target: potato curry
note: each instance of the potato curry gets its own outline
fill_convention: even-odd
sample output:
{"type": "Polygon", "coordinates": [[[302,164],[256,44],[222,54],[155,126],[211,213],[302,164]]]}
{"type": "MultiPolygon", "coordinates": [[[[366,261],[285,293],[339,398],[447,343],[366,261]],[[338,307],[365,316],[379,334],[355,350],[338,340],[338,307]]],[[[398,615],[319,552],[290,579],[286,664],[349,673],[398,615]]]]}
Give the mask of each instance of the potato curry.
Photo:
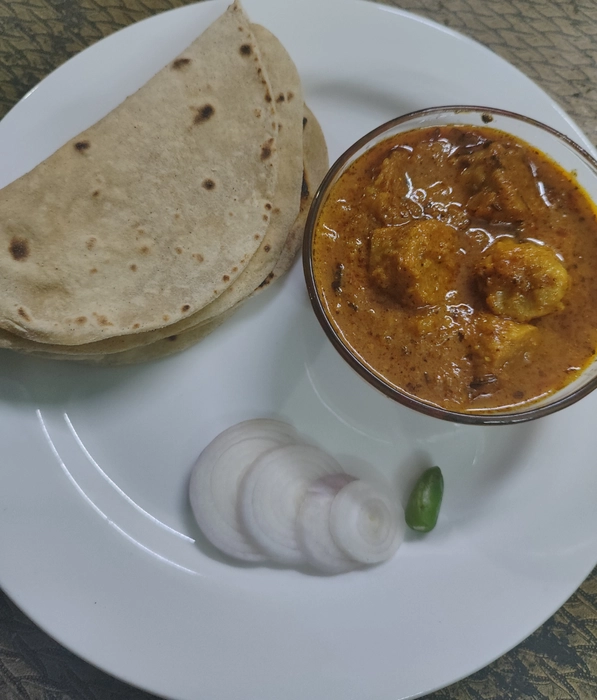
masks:
{"type": "Polygon", "coordinates": [[[332,325],[362,362],[392,385],[427,402],[458,412],[485,412],[528,404],[561,388],[573,380],[595,355],[597,330],[597,220],[593,205],[574,179],[547,156],[509,134],[487,127],[447,126],[412,130],[384,140],[359,158],[338,178],[319,214],[313,244],[313,265],[317,287],[332,325]]]}

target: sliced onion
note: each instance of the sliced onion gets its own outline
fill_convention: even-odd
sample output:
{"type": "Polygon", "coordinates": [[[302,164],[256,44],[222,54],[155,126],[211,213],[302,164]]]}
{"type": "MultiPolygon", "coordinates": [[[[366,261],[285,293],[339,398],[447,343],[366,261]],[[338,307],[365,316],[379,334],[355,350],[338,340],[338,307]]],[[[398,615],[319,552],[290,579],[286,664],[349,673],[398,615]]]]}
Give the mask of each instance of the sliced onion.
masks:
{"type": "Polygon", "coordinates": [[[330,531],[335,542],[345,554],[361,563],[374,564],[389,559],[396,551],[404,539],[405,529],[403,509],[396,499],[392,499],[369,483],[357,479],[348,484],[338,492],[332,504],[330,514],[330,531]]]}
{"type": "Polygon", "coordinates": [[[298,437],[290,425],[274,420],[259,419],[242,422],[222,432],[204,449],[194,466],[189,485],[190,502],[197,523],[208,540],[224,553],[239,559],[256,562],[266,560],[265,556],[245,534],[239,521],[237,508],[239,484],[245,472],[256,459],[268,451],[296,441],[298,437]]]}
{"type": "Polygon", "coordinates": [[[327,474],[342,472],[340,465],[329,455],[315,447],[306,445],[291,445],[275,449],[259,457],[245,474],[239,492],[239,505],[240,519],[247,533],[261,549],[277,562],[296,566],[306,563],[306,558],[298,544],[296,522],[300,507],[311,483],[327,474]]]}
{"type": "Polygon", "coordinates": [[[356,478],[342,473],[323,477],[314,482],[308,489],[299,511],[297,521],[297,535],[299,544],[309,564],[322,573],[331,574],[337,574],[350,571],[357,567],[359,563],[345,554],[336,544],[330,532],[329,521],[332,503],[338,492],[356,478]]]}

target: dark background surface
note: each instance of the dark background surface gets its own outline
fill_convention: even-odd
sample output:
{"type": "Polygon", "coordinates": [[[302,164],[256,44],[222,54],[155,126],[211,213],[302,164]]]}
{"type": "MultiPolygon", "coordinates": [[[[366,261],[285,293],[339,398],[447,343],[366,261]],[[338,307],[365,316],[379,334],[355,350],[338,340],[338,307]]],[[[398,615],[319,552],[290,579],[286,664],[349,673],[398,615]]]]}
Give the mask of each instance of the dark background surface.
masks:
{"type": "MultiPolygon", "coordinates": [[[[395,0],[388,0],[386,4],[416,12],[475,38],[518,67],[541,86],[578,122],[593,144],[597,145],[597,0],[395,0]]],[[[427,698],[435,700],[587,700],[597,698],[597,569],[573,596],[550,620],[518,647],[478,673],[427,698]]],[[[189,3],[177,0],[0,0],[0,118],[45,75],[76,53],[118,29],[162,11],[189,3]]],[[[40,630],[0,592],[0,697],[4,700],[140,700],[154,697],[111,678],[64,649],[40,630]]]]}

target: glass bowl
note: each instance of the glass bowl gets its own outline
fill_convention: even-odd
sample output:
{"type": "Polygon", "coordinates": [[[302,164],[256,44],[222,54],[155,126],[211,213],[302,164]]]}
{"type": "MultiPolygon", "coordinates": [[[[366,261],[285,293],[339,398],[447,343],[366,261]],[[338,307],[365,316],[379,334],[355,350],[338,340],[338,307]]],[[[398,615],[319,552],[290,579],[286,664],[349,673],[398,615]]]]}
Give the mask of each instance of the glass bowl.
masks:
{"type": "Polygon", "coordinates": [[[424,414],[449,421],[468,424],[511,424],[539,418],[571,405],[597,388],[597,360],[592,361],[573,381],[557,391],[526,405],[470,412],[449,410],[406,392],[387,382],[384,377],[363,361],[336,330],[328,316],[315,279],[312,255],[314,235],[319,214],[333,186],[352,163],[378,143],[399,133],[419,128],[451,125],[488,126],[513,135],[543,152],[574,177],[593,203],[597,202],[597,162],[591,155],[565,135],[539,122],[521,115],[501,110],[475,106],[448,106],[427,109],[411,113],[385,123],[360,139],[337,160],[326,175],[313,200],[306,224],[303,248],[303,265],[308,293],[316,316],[328,338],[345,361],[366,381],[392,399],[424,414]]]}

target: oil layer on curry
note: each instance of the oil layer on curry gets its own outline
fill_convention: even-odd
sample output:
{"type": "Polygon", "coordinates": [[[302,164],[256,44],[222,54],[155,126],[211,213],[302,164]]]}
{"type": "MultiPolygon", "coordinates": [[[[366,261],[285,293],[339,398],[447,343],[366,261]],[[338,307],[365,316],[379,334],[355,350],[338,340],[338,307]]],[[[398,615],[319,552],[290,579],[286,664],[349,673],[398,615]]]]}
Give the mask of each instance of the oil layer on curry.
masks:
{"type": "Polygon", "coordinates": [[[532,403],[570,383],[594,357],[597,340],[597,220],[594,207],[575,180],[548,157],[517,138],[488,127],[448,126],[417,129],[388,138],[360,157],[338,178],[320,212],[313,241],[313,265],[316,284],[329,320],[346,343],[367,367],[402,391],[449,410],[461,412],[488,412],[532,403]]]}

